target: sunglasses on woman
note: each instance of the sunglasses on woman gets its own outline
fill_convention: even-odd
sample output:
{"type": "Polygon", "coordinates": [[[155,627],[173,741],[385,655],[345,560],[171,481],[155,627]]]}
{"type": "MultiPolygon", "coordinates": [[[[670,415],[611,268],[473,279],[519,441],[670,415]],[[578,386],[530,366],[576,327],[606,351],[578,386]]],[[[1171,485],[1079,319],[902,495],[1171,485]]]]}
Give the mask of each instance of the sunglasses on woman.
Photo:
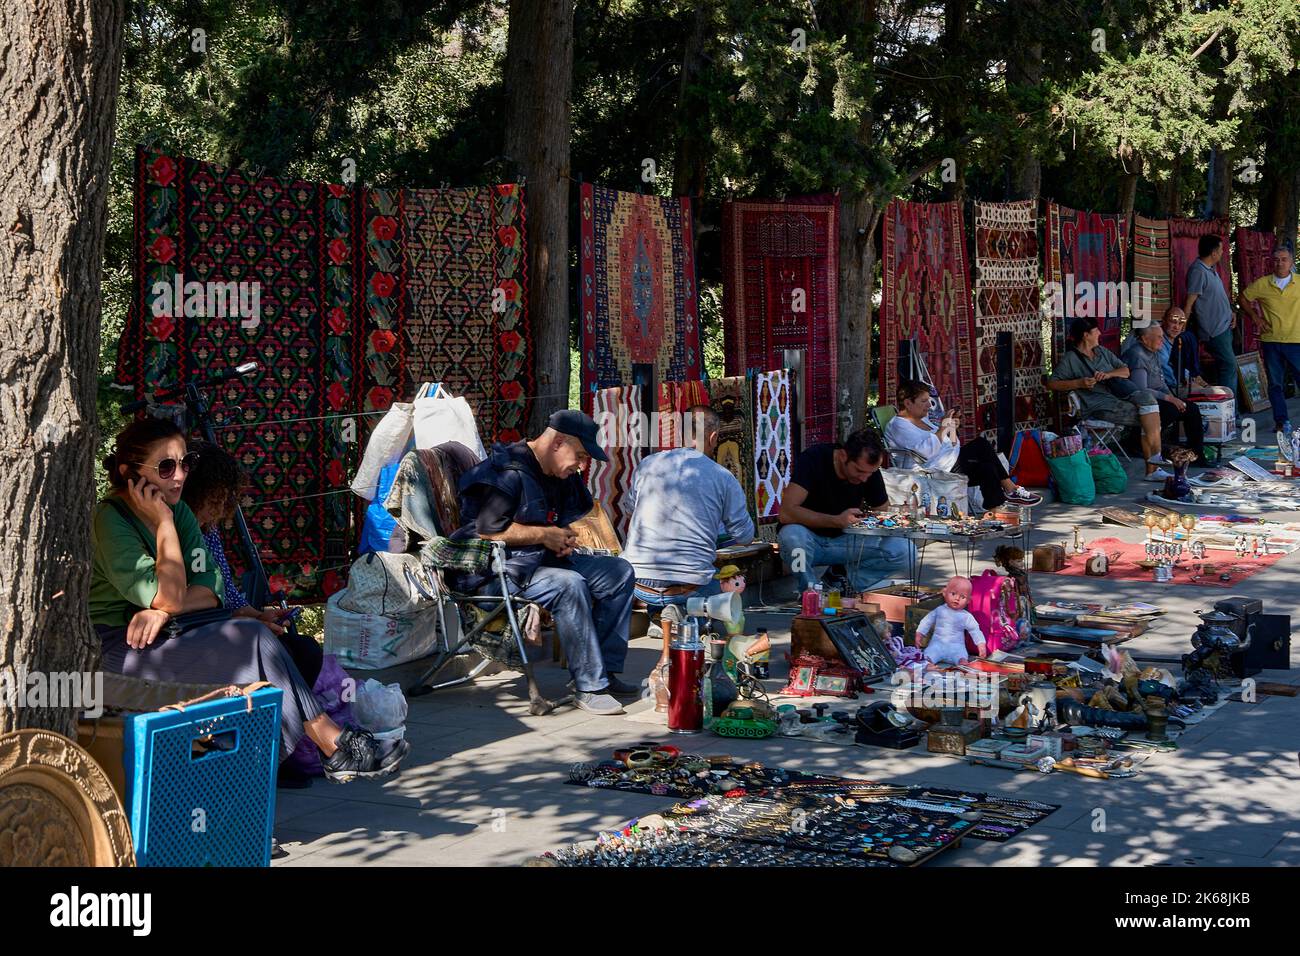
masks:
{"type": "Polygon", "coordinates": [[[198,463],[200,456],[198,452],[190,452],[178,461],[170,457],[161,459],[155,466],[140,462],[135,463],[143,467],[155,468],[160,479],[165,480],[170,479],[175,473],[178,464],[184,474],[188,474],[198,463]]]}

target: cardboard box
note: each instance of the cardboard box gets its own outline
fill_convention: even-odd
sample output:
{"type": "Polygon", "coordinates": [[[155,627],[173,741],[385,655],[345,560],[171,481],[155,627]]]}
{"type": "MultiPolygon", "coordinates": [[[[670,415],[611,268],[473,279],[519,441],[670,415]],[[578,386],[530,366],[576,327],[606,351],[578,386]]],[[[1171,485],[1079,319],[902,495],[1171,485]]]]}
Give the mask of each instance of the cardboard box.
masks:
{"type": "Polygon", "coordinates": [[[910,586],[906,584],[898,584],[876,591],[867,593],[864,597],[869,601],[878,605],[889,623],[905,624],[907,618],[906,611],[910,605],[919,604],[928,610],[938,606],[942,602],[941,589],[920,586],[917,594],[909,594],[910,586]]]}
{"type": "Polygon", "coordinates": [[[1195,403],[1201,414],[1205,440],[1218,443],[1232,441],[1237,437],[1235,409],[1235,398],[1218,401],[1199,401],[1195,403]]]}

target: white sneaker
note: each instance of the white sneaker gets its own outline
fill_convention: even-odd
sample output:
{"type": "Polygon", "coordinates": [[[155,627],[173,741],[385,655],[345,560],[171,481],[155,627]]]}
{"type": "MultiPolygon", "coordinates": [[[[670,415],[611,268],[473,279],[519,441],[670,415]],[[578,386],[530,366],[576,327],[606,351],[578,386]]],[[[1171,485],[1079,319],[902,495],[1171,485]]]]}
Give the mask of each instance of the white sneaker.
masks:
{"type": "Polygon", "coordinates": [[[1175,476],[1161,468],[1157,468],[1155,471],[1145,476],[1144,480],[1152,482],[1162,482],[1175,476]]]}

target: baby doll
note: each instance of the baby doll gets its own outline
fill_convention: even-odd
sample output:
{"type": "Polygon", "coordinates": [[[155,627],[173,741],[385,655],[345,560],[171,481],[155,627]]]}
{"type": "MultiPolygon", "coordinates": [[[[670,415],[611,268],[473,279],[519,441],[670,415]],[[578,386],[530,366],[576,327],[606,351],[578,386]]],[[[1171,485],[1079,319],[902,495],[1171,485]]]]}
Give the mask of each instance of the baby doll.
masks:
{"type": "Polygon", "coordinates": [[[916,633],[916,644],[923,648],[928,668],[942,663],[965,664],[969,660],[965,637],[968,633],[976,645],[981,659],[987,655],[987,644],[977,621],[967,609],[972,593],[972,584],[968,578],[953,576],[947,583],[942,594],[945,603],[929,612],[918,625],[916,633]]]}

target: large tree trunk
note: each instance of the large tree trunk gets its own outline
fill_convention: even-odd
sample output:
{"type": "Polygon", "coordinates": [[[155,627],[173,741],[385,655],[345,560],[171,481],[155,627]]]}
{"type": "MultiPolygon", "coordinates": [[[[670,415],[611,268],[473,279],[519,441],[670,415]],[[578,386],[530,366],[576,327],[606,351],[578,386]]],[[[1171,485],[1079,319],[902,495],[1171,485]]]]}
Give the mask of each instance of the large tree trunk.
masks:
{"type": "MultiPolygon", "coordinates": [[[[1022,117],[1030,110],[1030,90],[1042,85],[1043,47],[1042,41],[1023,35],[1034,31],[1025,29],[1022,21],[1020,38],[1008,52],[1007,69],[1007,82],[1012,91],[1012,100],[1023,110],[1022,117]]],[[[1033,143],[1027,140],[1013,158],[1010,173],[1010,198],[1014,200],[1037,199],[1041,192],[1041,162],[1033,143]]],[[[1023,18],[1037,17],[1038,11],[1037,0],[1023,0],[1015,12],[1023,18]]]]}
{"type": "Polygon", "coordinates": [[[705,43],[712,33],[715,4],[710,0],[697,0],[693,16],[692,28],[684,49],[678,96],[678,114],[681,125],[676,147],[673,171],[673,196],[689,196],[697,201],[702,195],[705,187],[710,139],[707,126],[709,119],[707,98],[700,95],[693,87],[698,84],[705,64],[705,43]]]}
{"type": "MultiPolygon", "coordinates": [[[[837,423],[840,439],[863,424],[866,412],[871,359],[872,299],[876,253],[874,234],[880,211],[869,186],[864,189],[848,189],[841,192],[837,342],[837,423]]],[[[869,61],[875,48],[876,0],[855,0],[845,4],[843,30],[860,57],[869,61]]],[[[872,103],[868,96],[857,121],[855,140],[865,156],[875,149],[872,141],[872,103]]]]}
{"type": "Polygon", "coordinates": [[[1229,217],[1233,183],[1233,172],[1235,164],[1227,148],[1214,149],[1211,166],[1210,211],[1210,218],[1229,217]]]}
{"type": "Polygon", "coordinates": [[[532,405],[531,427],[535,434],[553,411],[567,406],[570,366],[569,268],[568,263],[570,147],[570,102],[573,60],[573,0],[510,0],[509,29],[504,76],[507,93],[505,152],[526,181],[530,298],[538,398],[532,405]]]}
{"type": "Polygon", "coordinates": [[[1300,70],[1293,70],[1285,81],[1274,84],[1274,93],[1264,112],[1266,127],[1261,186],[1256,228],[1275,233],[1295,244],[1297,232],[1297,210],[1300,206],[1300,124],[1300,70]]]}
{"type": "MultiPolygon", "coordinates": [[[[945,164],[939,167],[944,199],[951,201],[964,200],[966,183],[965,172],[967,147],[961,143],[965,135],[970,102],[963,97],[950,92],[944,96],[940,109],[942,136],[949,145],[950,157],[956,164],[948,178],[945,164]]],[[[944,53],[945,73],[950,73],[960,64],[969,13],[969,0],[944,0],[944,30],[940,45],[944,53]]],[[[978,77],[970,77],[970,83],[973,87],[983,80],[978,77]]]]}
{"type": "Polygon", "coordinates": [[[98,645],[87,614],[91,557],[90,516],[94,498],[93,459],[97,441],[96,404],[101,274],[124,10],[121,0],[8,0],[0,9],[3,63],[0,72],[0,258],[0,432],[3,436],[0,481],[0,732],[22,727],[43,727],[75,737],[75,704],[95,701],[45,700],[43,706],[9,707],[7,692],[23,674],[85,673],[97,667],[98,645]]]}

